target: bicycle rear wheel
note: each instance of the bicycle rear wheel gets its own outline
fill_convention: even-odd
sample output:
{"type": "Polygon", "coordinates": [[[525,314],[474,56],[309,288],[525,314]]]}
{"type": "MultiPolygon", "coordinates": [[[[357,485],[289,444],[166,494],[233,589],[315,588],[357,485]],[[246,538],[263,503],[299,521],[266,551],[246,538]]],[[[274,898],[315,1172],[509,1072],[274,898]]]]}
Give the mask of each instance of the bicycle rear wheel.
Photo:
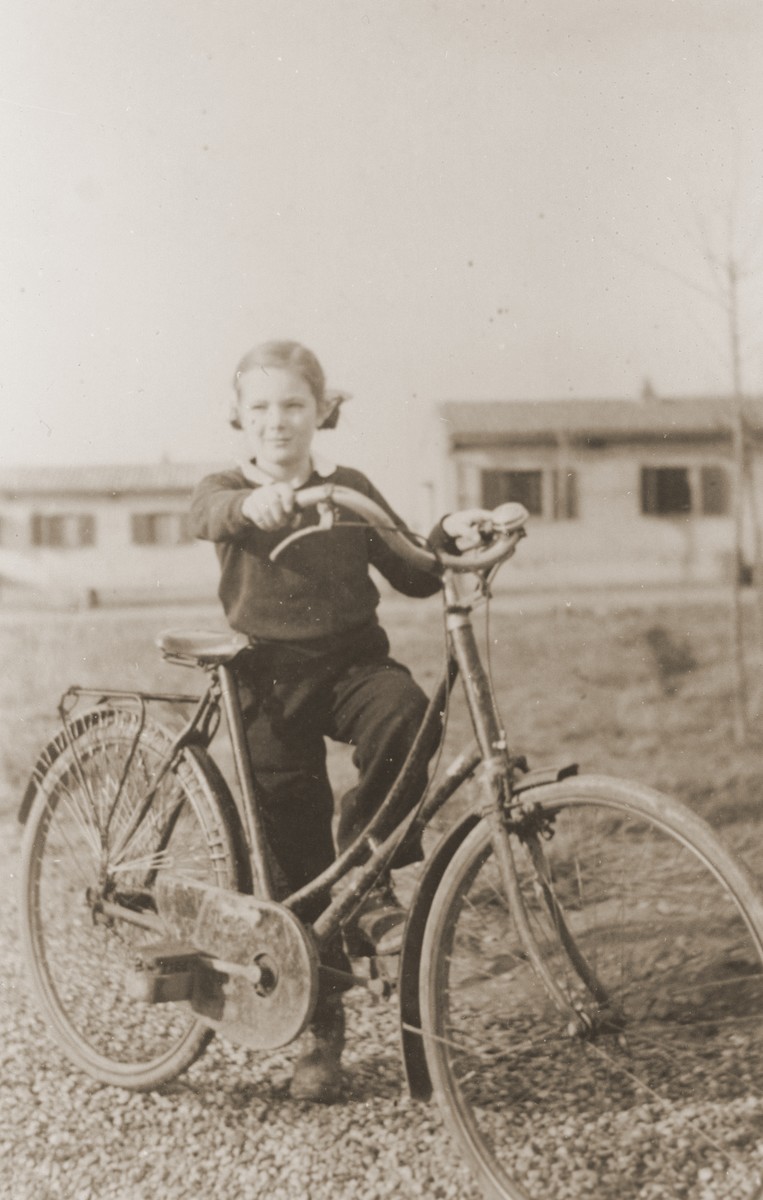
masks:
{"type": "Polygon", "coordinates": [[[626,781],[579,776],[532,791],[548,822],[545,839],[529,827],[511,838],[527,915],[543,962],[570,1005],[561,1013],[525,953],[507,906],[487,828],[480,823],[453,857],[435,897],[422,948],[421,1011],[427,1063],[444,1117],[465,1150],[490,1195],[515,1200],[559,1200],[563,1197],[656,1200],[748,1200],[760,1194],[763,1154],[763,907],[747,876],[703,822],[667,797],[626,781]]]}
{"type": "Polygon", "coordinates": [[[163,937],[153,897],[154,884],[162,872],[237,889],[236,815],[226,786],[205,751],[187,747],[172,770],[164,774],[142,819],[135,825],[172,742],[168,732],[134,712],[103,707],[82,715],[75,723],[71,745],[59,739],[37,786],[38,793],[26,825],[22,856],[22,936],[35,993],[55,1037],[73,1063],[103,1082],[138,1089],[151,1088],[176,1076],[200,1054],[212,1035],[185,1004],[146,1005],[128,997],[124,981],[140,946],[163,937]],[[101,902],[133,910],[156,927],[151,930],[98,909],[101,902]]]}

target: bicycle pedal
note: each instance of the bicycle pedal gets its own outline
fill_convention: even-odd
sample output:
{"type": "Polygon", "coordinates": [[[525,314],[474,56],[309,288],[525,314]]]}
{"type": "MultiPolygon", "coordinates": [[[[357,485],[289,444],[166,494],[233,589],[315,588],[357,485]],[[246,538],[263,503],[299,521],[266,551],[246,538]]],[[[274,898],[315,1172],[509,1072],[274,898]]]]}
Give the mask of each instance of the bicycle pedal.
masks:
{"type": "Polygon", "coordinates": [[[370,960],[370,978],[376,986],[376,990],[387,999],[396,989],[398,981],[400,962],[400,953],[393,955],[375,955],[370,960]]]}
{"type": "Polygon", "coordinates": [[[125,991],[130,998],[149,1004],[158,1004],[192,999],[194,993],[196,974],[199,963],[198,951],[193,945],[173,939],[168,939],[149,944],[141,948],[132,970],[128,971],[125,980],[125,991]]]}
{"type": "Polygon", "coordinates": [[[381,965],[378,956],[365,955],[353,961],[353,975],[358,985],[362,986],[365,990],[380,999],[387,999],[396,991],[399,960],[399,956],[393,956],[390,962],[381,965]]]}

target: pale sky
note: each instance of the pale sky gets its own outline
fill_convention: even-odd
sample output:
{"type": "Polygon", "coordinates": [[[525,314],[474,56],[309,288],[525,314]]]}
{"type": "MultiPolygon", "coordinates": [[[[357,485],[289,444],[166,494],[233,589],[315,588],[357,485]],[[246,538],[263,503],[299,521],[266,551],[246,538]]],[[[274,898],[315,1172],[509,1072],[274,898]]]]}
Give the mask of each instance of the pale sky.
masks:
{"type": "Polygon", "coordinates": [[[660,395],[719,393],[731,385],[727,327],[706,251],[748,269],[739,291],[745,387],[763,392],[763,5],[756,0],[428,0],[77,0],[6,0],[0,64],[0,139],[4,168],[0,192],[2,464],[234,458],[239,450],[225,423],[230,378],[238,358],[254,343],[272,337],[298,337],[316,350],[332,383],[353,393],[340,432],[323,437],[323,451],[367,470],[400,507],[426,476],[426,421],[433,401],[457,398],[633,397],[647,376],[660,395]]]}

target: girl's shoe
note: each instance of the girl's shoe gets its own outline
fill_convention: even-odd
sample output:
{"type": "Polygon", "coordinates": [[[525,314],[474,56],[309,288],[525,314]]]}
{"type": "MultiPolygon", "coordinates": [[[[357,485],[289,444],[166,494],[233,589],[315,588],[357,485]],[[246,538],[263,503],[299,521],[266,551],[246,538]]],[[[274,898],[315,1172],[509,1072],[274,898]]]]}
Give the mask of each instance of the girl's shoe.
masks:
{"type": "Polygon", "coordinates": [[[404,926],[407,914],[400,904],[394,892],[389,878],[385,877],[378,881],[363,903],[346,935],[350,956],[357,957],[372,955],[383,957],[401,954],[404,926]]]}
{"type": "Polygon", "coordinates": [[[344,1010],[341,996],[333,994],[319,999],[311,1022],[306,1033],[304,1049],[295,1064],[290,1090],[292,1098],[297,1100],[329,1104],[341,1100],[342,1090],[341,1057],[345,1040],[345,1025],[344,1010]]]}

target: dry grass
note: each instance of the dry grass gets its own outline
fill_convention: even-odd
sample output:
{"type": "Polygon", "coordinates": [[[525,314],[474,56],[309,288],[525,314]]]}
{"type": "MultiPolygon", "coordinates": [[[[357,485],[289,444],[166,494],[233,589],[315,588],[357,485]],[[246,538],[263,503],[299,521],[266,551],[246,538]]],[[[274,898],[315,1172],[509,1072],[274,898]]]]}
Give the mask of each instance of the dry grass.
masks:
{"type": "MultiPolygon", "coordinates": [[[[762,740],[754,733],[746,750],[735,748],[732,735],[733,691],[728,614],[714,604],[602,612],[581,604],[524,613],[496,603],[487,632],[480,618],[482,641],[489,635],[493,676],[512,748],[528,755],[533,765],[577,761],[586,769],[628,775],[678,794],[719,826],[740,818],[757,819],[763,772],[762,740]]],[[[0,704],[5,732],[0,760],[0,811],[11,811],[18,803],[37,751],[57,725],[56,702],[68,684],[195,691],[197,682],[191,672],[164,664],[154,646],[156,632],[169,626],[223,627],[215,611],[145,609],[117,612],[3,614],[0,632],[5,669],[0,677],[0,704]]],[[[437,602],[393,602],[386,607],[384,617],[396,657],[408,664],[425,689],[433,688],[442,664],[442,629],[437,602]]],[[[470,737],[464,704],[456,693],[451,708],[447,751],[454,750],[470,737]]],[[[761,712],[763,661],[755,655],[749,664],[753,711],[761,712]]],[[[346,756],[331,757],[341,787],[348,771],[346,756]]],[[[227,770],[228,759],[222,746],[220,764],[227,770]]]]}

